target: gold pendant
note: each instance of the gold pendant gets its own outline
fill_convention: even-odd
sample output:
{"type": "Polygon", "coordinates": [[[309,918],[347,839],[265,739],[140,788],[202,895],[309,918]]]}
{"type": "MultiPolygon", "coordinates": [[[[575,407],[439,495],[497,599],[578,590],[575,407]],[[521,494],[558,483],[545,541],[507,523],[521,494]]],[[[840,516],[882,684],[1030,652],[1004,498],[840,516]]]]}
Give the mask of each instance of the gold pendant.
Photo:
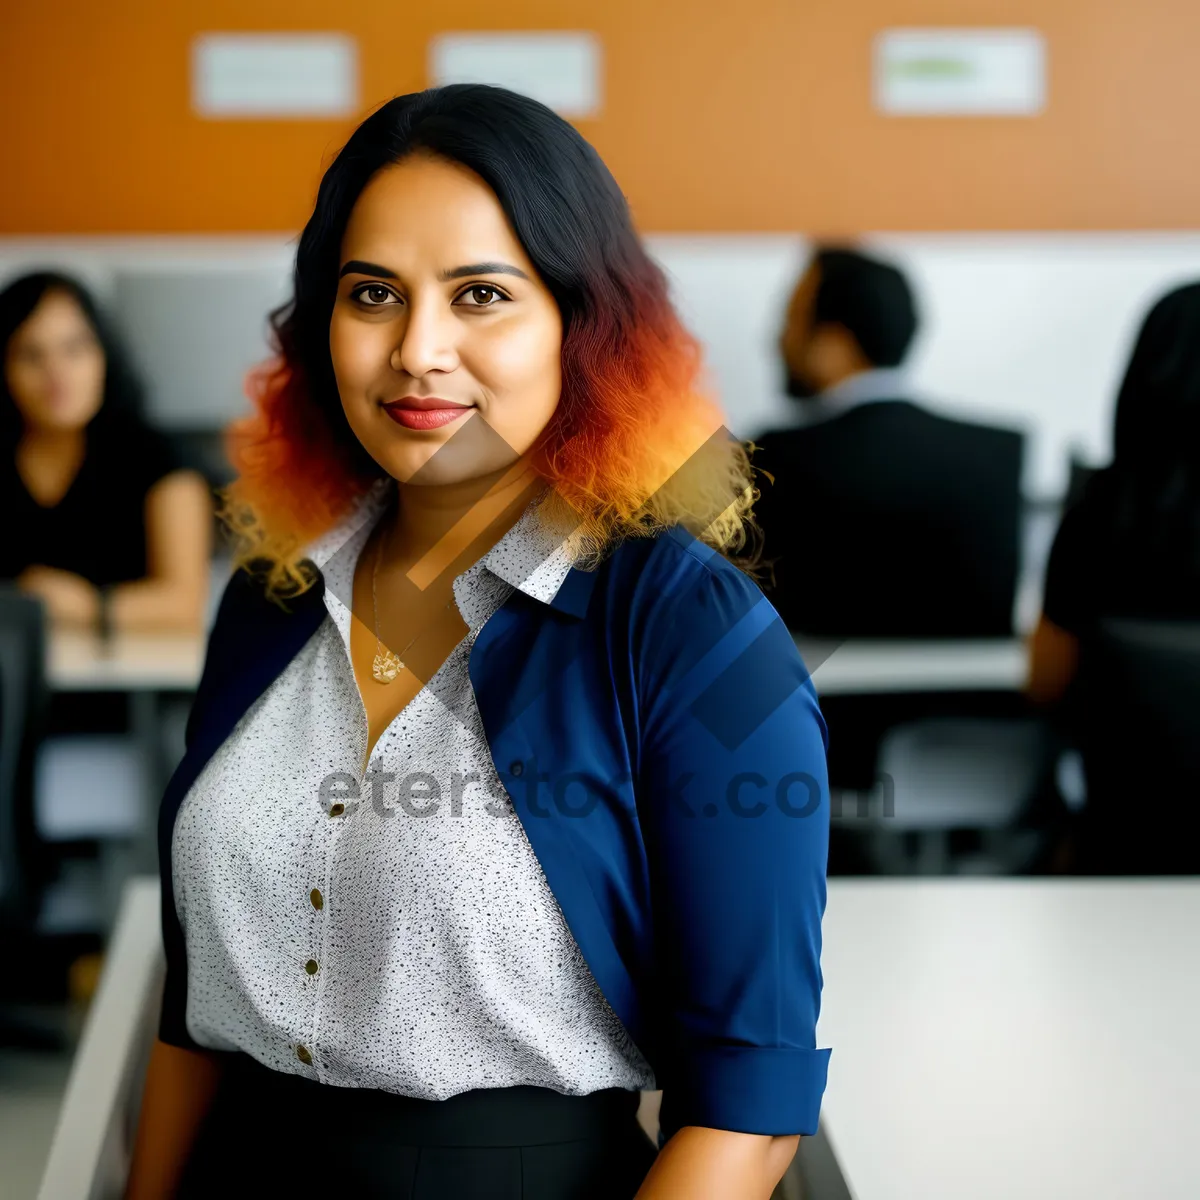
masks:
{"type": "Polygon", "coordinates": [[[372,671],[375,680],[384,684],[392,682],[405,664],[394,654],[385,648],[375,654],[372,671]]]}

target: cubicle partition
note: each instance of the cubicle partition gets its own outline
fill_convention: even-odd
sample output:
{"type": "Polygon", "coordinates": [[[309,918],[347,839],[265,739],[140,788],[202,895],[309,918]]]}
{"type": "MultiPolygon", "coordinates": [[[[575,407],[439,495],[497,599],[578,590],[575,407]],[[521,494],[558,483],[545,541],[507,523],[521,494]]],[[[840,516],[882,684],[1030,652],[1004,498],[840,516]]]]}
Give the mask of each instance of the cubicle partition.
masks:
{"type": "Polygon", "coordinates": [[[153,1041],[164,970],[160,928],[160,896],[157,878],[135,878],[127,884],[101,980],[75,1057],[38,1200],[113,1200],[123,1194],[133,1143],[146,1062],[153,1041]]]}

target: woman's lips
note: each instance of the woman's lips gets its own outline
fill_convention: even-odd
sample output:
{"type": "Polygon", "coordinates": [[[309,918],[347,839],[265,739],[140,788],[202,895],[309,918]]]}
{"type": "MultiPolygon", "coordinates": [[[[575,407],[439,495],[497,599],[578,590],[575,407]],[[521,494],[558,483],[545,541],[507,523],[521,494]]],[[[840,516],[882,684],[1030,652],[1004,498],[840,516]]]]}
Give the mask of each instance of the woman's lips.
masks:
{"type": "Polygon", "coordinates": [[[388,416],[397,423],[407,428],[421,430],[427,430],[443,427],[457,420],[465,414],[474,411],[474,406],[466,405],[450,408],[416,409],[393,405],[389,406],[385,405],[384,409],[388,416]]]}

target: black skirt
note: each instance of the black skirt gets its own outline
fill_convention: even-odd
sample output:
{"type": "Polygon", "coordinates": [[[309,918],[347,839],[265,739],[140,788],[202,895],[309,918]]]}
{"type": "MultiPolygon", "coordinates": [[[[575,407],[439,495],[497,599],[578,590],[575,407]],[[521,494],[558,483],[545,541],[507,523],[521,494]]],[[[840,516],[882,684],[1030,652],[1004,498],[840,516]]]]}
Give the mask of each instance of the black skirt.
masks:
{"type": "Polygon", "coordinates": [[[380,1091],[323,1085],[309,1078],[268,1070],[241,1053],[232,1059],[188,1161],[178,1195],[185,1198],[287,1195],[295,1189],[332,1188],[344,1196],[404,1200],[632,1200],[658,1151],[637,1120],[640,1091],[609,1089],[574,1097],[544,1087],[522,1086],[466,1091],[442,1101],[421,1100],[380,1091]]]}

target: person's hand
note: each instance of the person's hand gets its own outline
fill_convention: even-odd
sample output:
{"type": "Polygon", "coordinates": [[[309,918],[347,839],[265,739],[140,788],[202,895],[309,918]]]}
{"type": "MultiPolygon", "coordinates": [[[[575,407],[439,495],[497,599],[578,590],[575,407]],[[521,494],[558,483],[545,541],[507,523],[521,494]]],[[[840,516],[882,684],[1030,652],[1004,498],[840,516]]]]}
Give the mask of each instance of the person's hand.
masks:
{"type": "Polygon", "coordinates": [[[17,586],[26,593],[38,596],[44,601],[51,621],[56,624],[76,626],[94,626],[97,620],[100,602],[99,590],[87,580],[74,573],[41,565],[32,565],[16,578],[17,586]]]}

